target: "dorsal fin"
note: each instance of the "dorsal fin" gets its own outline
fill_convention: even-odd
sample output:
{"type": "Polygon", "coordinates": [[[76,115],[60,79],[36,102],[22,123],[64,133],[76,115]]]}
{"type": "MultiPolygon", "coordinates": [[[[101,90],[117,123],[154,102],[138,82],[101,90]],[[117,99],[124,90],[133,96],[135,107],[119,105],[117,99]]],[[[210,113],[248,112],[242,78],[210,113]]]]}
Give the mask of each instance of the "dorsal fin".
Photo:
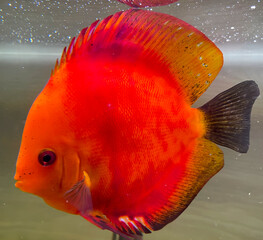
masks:
{"type": "MultiPolygon", "coordinates": [[[[166,70],[168,76],[171,75],[181,86],[190,103],[192,103],[207,89],[220,70],[223,64],[223,57],[221,51],[205,35],[195,28],[181,20],[169,15],[165,14],[142,10],[131,9],[131,10],[120,12],[106,18],[100,22],[95,22],[88,28],[83,29],[76,40],[72,39],[67,51],[64,49],[58,68],[64,63],[68,61],[79,53],[98,55],[109,51],[109,56],[113,56],[116,58],[122,54],[131,54],[136,55],[136,59],[143,58],[152,59],[166,70]],[[131,45],[137,49],[135,52],[128,49],[131,45]]],[[[55,67],[53,74],[57,71],[55,67]]]]}
{"type": "Polygon", "coordinates": [[[97,20],[97,21],[91,24],[91,26],[83,29],[82,30],[78,36],[77,39],[74,37],[71,41],[68,47],[69,48],[64,47],[60,60],[60,62],[57,58],[56,63],[54,68],[51,72],[51,76],[53,76],[62,65],[70,60],[75,53],[84,45],[87,44],[88,41],[90,36],[93,32],[99,20],[97,20]]]}

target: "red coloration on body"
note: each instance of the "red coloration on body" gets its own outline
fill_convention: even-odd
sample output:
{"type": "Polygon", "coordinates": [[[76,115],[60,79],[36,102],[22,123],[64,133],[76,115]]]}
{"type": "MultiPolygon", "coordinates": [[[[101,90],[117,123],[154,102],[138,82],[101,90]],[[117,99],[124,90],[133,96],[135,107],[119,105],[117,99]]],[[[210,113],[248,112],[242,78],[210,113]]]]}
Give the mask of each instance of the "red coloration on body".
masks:
{"type": "Polygon", "coordinates": [[[92,181],[91,189],[93,197],[94,209],[100,209],[105,215],[127,215],[129,209],[133,209],[134,214],[140,216],[141,212],[146,210],[142,199],[137,198],[162,186],[174,182],[173,178],[177,178],[176,172],[187,163],[180,159],[188,159],[196,144],[196,139],[204,134],[204,127],[200,126],[202,118],[201,114],[192,108],[185,102],[179,86],[174,87],[169,85],[158,69],[154,71],[140,63],[135,67],[127,60],[120,58],[115,62],[105,61],[101,57],[99,63],[92,55],[91,59],[73,61],[62,70],[71,73],[66,92],[76,90],[76,95],[72,95],[75,105],[71,108],[72,99],[62,96],[65,106],[70,107],[69,112],[71,116],[67,116],[70,120],[69,126],[75,134],[76,141],[81,142],[84,158],[89,160],[83,162],[83,169],[87,170],[92,181]],[[173,165],[178,165],[178,169],[174,169],[173,165]],[[117,191],[119,197],[114,197],[117,191]],[[97,79],[94,82],[88,79],[97,79]],[[87,148],[92,150],[87,152],[87,148]],[[120,183],[125,180],[125,184],[120,183]]]}
{"type": "Polygon", "coordinates": [[[179,0],[117,0],[132,7],[139,7],[141,8],[146,7],[150,7],[166,5],[173,3],[179,0]]]}
{"type": "Polygon", "coordinates": [[[97,22],[82,31],[77,40],[73,40],[67,51],[65,50],[59,63],[57,63],[49,81],[34,103],[30,110],[24,130],[21,147],[17,163],[16,184],[21,190],[35,194],[41,197],[50,205],[63,211],[81,215],[99,227],[109,229],[119,234],[135,237],[161,228],[176,218],[189,204],[203,186],[223,165],[222,151],[214,144],[203,138],[206,132],[203,113],[198,109],[191,108],[191,104],[204,92],[220,70],[222,63],[222,55],[215,45],[196,29],[182,21],[168,15],[145,11],[130,10],[108,17],[99,23],[97,22]],[[44,167],[37,160],[42,149],[55,152],[56,161],[48,166],[49,157],[41,160],[47,162],[44,167]]]}

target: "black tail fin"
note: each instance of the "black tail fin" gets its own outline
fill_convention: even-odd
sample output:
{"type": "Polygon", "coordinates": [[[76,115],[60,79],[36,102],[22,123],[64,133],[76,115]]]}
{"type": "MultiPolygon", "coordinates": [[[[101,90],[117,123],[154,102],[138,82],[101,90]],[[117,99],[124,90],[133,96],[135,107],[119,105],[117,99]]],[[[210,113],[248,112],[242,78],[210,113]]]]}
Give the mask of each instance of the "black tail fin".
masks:
{"type": "Polygon", "coordinates": [[[260,93],[258,86],[255,82],[250,80],[251,81],[245,81],[236,85],[233,87],[221,93],[207,103],[201,107],[199,109],[205,113],[205,118],[207,126],[207,131],[205,137],[210,140],[217,144],[230,148],[236,151],[242,153],[247,153],[249,146],[250,118],[251,112],[253,104],[256,99],[260,93]]]}

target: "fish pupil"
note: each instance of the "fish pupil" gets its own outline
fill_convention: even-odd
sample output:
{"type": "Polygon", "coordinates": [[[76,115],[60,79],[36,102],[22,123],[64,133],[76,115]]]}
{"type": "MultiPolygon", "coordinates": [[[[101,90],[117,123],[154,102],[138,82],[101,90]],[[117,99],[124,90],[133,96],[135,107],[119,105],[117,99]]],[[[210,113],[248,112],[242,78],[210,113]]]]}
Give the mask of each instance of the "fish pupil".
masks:
{"type": "Polygon", "coordinates": [[[44,163],[45,162],[49,162],[51,160],[51,156],[49,155],[45,155],[43,158],[44,163]]]}

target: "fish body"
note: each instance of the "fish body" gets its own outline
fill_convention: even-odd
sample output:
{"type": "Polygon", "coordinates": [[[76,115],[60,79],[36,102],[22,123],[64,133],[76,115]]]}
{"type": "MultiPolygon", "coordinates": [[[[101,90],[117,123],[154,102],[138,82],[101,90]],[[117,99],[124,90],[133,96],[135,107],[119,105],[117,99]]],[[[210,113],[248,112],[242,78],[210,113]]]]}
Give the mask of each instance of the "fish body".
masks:
{"type": "MultiPolygon", "coordinates": [[[[52,207],[73,214],[79,214],[102,229],[108,229],[127,238],[141,238],[142,234],[160,229],[180,215],[193,199],[207,181],[223,167],[223,153],[215,143],[221,137],[219,144],[227,146],[241,152],[247,151],[248,140],[237,145],[235,141],[224,141],[225,118],[231,114],[222,110],[235,91],[248,91],[247,98],[237,100],[242,108],[251,108],[255,99],[259,93],[256,84],[251,81],[229,90],[200,108],[191,108],[192,103],[206,90],[222,67],[223,59],[220,50],[206,37],[196,29],[184,22],[168,15],[140,10],[131,10],[115,14],[82,30],[78,38],[73,40],[56,65],[47,84],[33,104],[27,117],[18,158],[15,178],[20,189],[40,196],[52,207]],[[216,116],[219,111],[222,134],[216,130],[219,126],[216,116]]],[[[245,134],[241,131],[236,138],[240,138],[245,134]]],[[[229,126],[233,123],[229,117],[229,126]]],[[[230,113],[235,113],[236,106],[230,113]]]]}
{"type": "Polygon", "coordinates": [[[178,0],[117,0],[132,7],[139,7],[141,8],[146,7],[150,7],[166,5],[176,2],[178,0]]]}

